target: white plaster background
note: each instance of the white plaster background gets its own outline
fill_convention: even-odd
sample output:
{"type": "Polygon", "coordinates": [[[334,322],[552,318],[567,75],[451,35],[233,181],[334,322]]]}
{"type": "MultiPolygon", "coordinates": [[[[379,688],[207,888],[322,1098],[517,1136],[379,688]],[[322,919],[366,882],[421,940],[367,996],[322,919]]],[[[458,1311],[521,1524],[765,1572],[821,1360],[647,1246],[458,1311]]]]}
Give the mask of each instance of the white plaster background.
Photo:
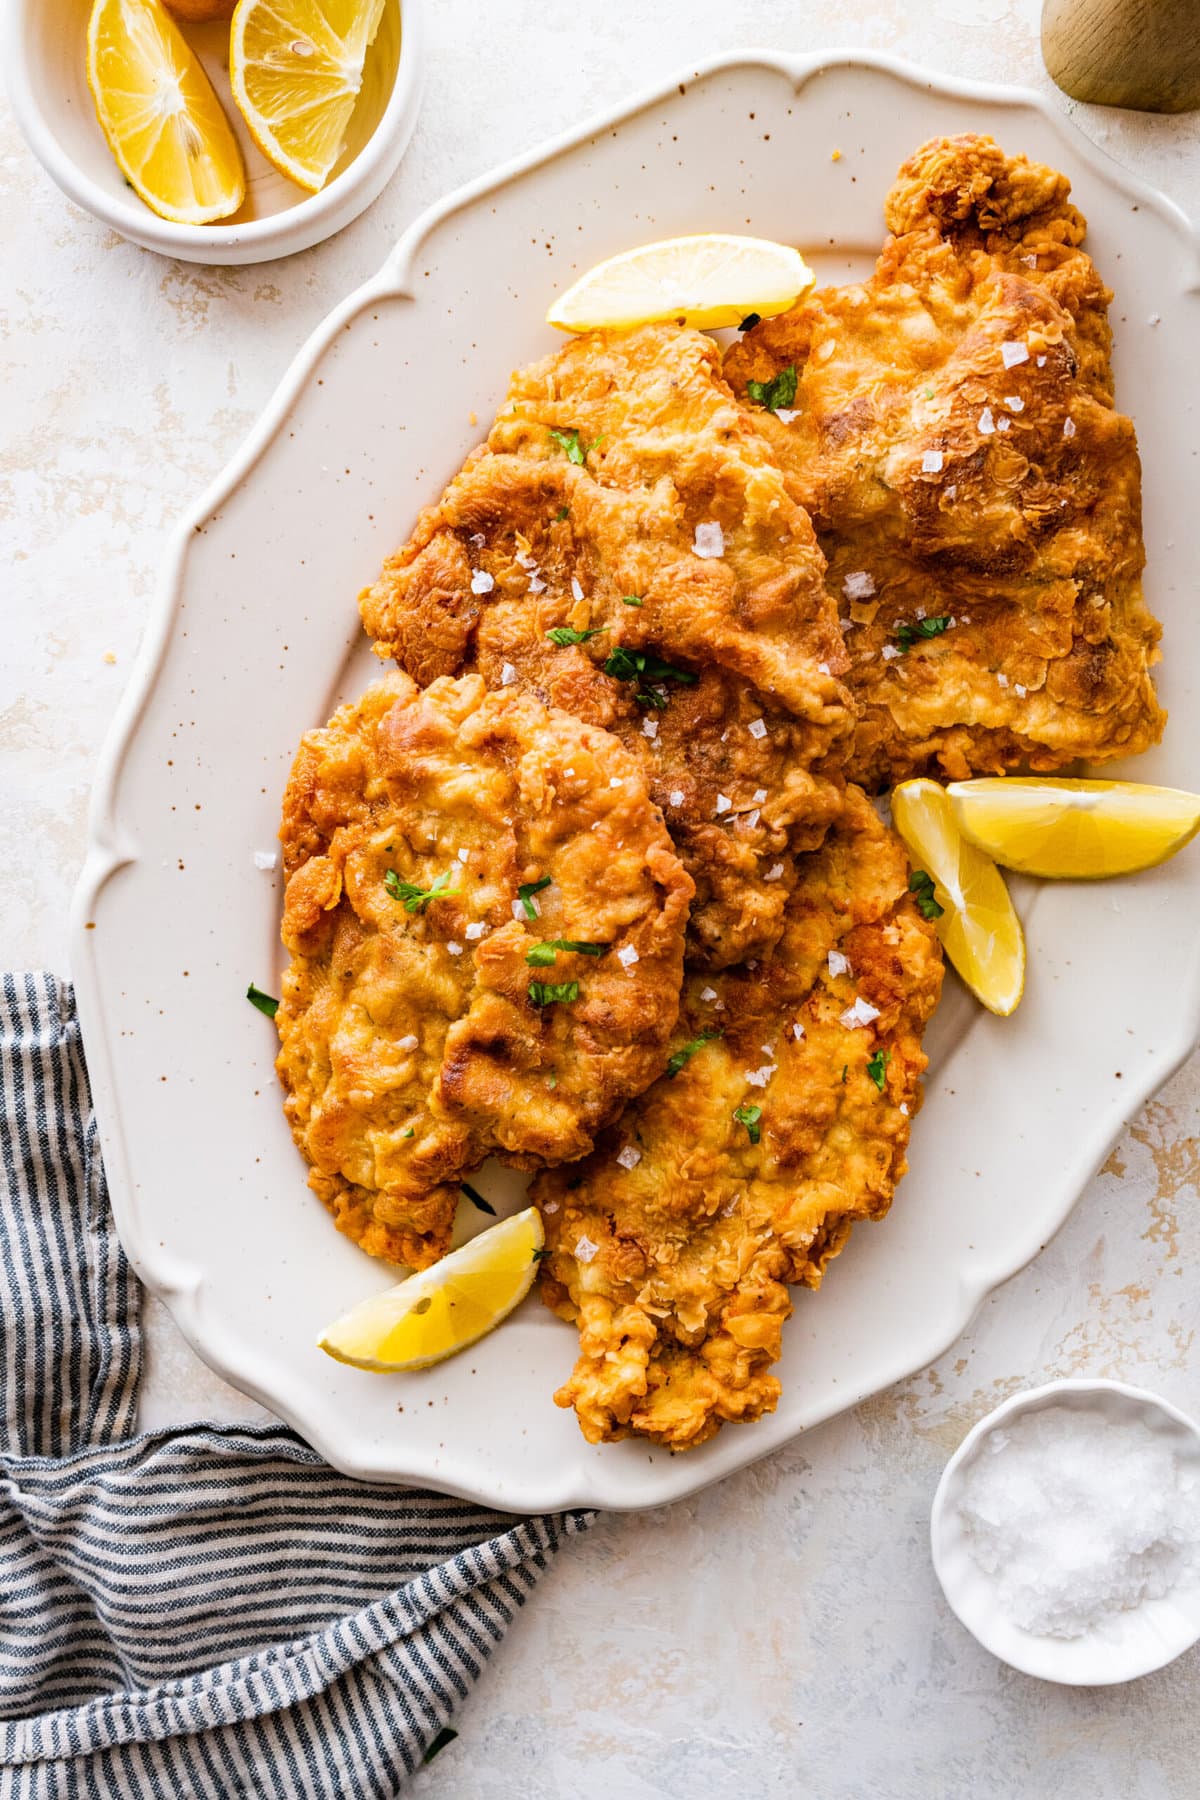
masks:
{"type": "MultiPolygon", "coordinates": [[[[461,1714],[459,1740],[413,1782],[413,1793],[470,1800],[738,1800],[802,1794],[824,1800],[1176,1800],[1200,1794],[1196,1655],[1128,1690],[1061,1691],[995,1664],[947,1613],[930,1569],[926,1536],[929,1501],[941,1466],[972,1421],[1007,1392],[1056,1374],[1096,1372],[1148,1383],[1193,1411],[1200,1408],[1200,1300],[1190,1274],[1200,1261],[1200,1060],[1195,1059],[1137,1121],[1039,1262],[990,1299],[973,1327],[938,1365],[699,1498],[641,1518],[608,1518],[563,1556],[461,1714]]],[[[67,203],[43,175],[0,106],[0,961],[65,970],[66,903],[81,860],[89,773],[141,634],[167,527],[231,454],[310,328],[370,271],[420,210],[460,182],[697,56],[751,43],[797,50],[845,43],[893,50],[950,72],[1041,87],[1111,153],[1200,217],[1200,150],[1195,113],[1173,121],[1071,106],[1047,83],[1037,51],[1038,0],[613,0],[606,6],[548,6],[529,0],[433,0],[426,107],[402,170],[372,211],[332,242],[284,263],[217,272],[166,262],[126,244],[67,203]]],[[[256,1412],[197,1364],[160,1307],[151,1304],[149,1419],[256,1412]]]]}

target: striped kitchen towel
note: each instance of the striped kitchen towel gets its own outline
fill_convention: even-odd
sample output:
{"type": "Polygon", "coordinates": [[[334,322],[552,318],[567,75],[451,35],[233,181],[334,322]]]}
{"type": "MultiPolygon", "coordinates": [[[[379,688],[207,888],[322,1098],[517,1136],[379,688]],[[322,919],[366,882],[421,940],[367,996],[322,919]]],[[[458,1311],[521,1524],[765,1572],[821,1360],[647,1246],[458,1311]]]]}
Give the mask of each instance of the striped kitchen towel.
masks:
{"type": "Polygon", "coordinates": [[[0,1122],[4,1209],[0,1224],[0,1395],[7,1427],[0,1459],[0,1796],[5,1800],[213,1800],[246,1795],[256,1800],[379,1800],[397,1794],[439,1736],[562,1541],[588,1523],[583,1513],[517,1520],[430,1492],[358,1483],[335,1472],[287,1428],[201,1425],[134,1436],[140,1360],[139,1291],[113,1230],[71,989],[41,974],[0,977],[0,1122]]]}

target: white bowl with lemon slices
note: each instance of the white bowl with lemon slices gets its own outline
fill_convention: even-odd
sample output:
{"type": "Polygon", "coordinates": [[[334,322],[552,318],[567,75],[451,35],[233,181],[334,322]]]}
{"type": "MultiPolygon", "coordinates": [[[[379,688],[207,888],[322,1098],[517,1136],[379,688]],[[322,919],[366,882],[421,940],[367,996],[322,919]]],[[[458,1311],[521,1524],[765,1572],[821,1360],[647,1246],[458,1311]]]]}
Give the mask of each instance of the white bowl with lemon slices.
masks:
{"type": "MultiPolygon", "coordinates": [[[[197,24],[168,23],[159,38],[178,32],[187,62],[178,85],[187,109],[200,105],[196,124],[206,140],[199,182],[182,157],[148,171],[161,189],[153,206],[139,194],[144,137],[118,104],[110,107],[95,74],[161,54],[160,44],[145,45],[142,11],[161,18],[157,0],[108,0],[101,21],[91,0],[13,0],[3,13],[3,59],[16,116],[33,151],[65,194],[112,229],[148,249],[188,261],[224,265],[252,263],[294,254],[338,232],[377,198],[403,156],[419,110],[424,61],[423,0],[383,0],[370,45],[346,45],[346,98],[324,151],[329,170],[306,175],[306,149],[254,109],[253,58],[263,53],[272,10],[244,0],[235,18],[197,24]]],[[[295,63],[299,82],[314,62],[311,46],[295,63]]],[[[195,148],[194,128],[190,117],[182,141],[195,148]]],[[[299,28],[288,37],[291,49],[307,41],[299,28]]],[[[153,90],[153,68],[142,85],[153,90]]]]}

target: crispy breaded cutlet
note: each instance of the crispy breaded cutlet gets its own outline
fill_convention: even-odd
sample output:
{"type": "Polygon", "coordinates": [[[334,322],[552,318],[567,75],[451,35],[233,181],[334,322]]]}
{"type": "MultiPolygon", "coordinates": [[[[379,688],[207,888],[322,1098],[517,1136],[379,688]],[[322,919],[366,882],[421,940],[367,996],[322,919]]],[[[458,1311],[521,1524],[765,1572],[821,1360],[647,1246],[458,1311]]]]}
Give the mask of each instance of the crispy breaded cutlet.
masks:
{"type": "Polygon", "coordinates": [[[276,1019],[281,1042],[277,1066],[294,1139],[311,1166],[310,1185],[333,1213],[339,1228],[372,1254],[422,1268],[448,1248],[461,1179],[491,1153],[524,1170],[585,1154],[598,1130],[661,1071],[678,1008],[685,921],[692,890],[635,761],[607,734],[522,692],[489,693],[480,676],[438,680],[423,692],[403,673],[392,673],[303,739],[286,791],[281,834],[287,879],[282,938],[292,957],[276,1019]]]}
{"type": "Polygon", "coordinates": [[[919,773],[954,778],[1024,767],[1041,772],[1133,754],[1158,741],[1164,721],[1150,676],[1160,629],[1143,601],[1140,467],[1133,424],[1114,407],[1107,289],[1082,244],[1085,226],[1063,174],[1002,151],[989,137],[965,136],[930,141],[903,166],[886,202],[887,240],[872,277],[860,285],[817,290],[790,312],[755,326],[726,354],[725,372],[768,438],[796,499],[810,511],[828,562],[827,586],[841,606],[851,664],[848,680],[862,709],[846,776],[877,790],[919,773]],[[782,371],[795,370],[796,392],[781,418],[759,403],[782,371]]]}
{"type": "Polygon", "coordinates": [[[768,950],[781,929],[788,852],[814,848],[837,813],[841,786],[836,754],[850,727],[841,637],[809,519],[791,497],[764,441],[722,381],[715,344],[702,334],[673,325],[587,335],[513,378],[508,399],[489,435],[361,600],[363,620],[380,656],[393,657],[419,682],[473,668],[494,688],[518,687],[615,733],[640,763],[697,888],[689,939],[692,954],[715,968],[768,950]]]}
{"type": "Polygon", "coordinates": [[[753,1420],[774,1407],[780,1390],[771,1366],[781,1352],[781,1328],[791,1309],[789,1284],[816,1286],[856,1220],[881,1217],[904,1170],[911,1119],[920,1104],[921,1036],[939,996],[942,968],[938,941],[909,894],[907,855],[858,788],[849,788],[843,813],[821,850],[803,858],[780,942],[771,959],[711,976],[688,975],[668,1073],[629,1107],[584,1162],[539,1175],[531,1192],[543,1215],[550,1254],[542,1267],[542,1294],[553,1310],[580,1327],[580,1360],[555,1399],[574,1408],[589,1442],[640,1434],[681,1451],[702,1443],[725,1422],[753,1420]]]}

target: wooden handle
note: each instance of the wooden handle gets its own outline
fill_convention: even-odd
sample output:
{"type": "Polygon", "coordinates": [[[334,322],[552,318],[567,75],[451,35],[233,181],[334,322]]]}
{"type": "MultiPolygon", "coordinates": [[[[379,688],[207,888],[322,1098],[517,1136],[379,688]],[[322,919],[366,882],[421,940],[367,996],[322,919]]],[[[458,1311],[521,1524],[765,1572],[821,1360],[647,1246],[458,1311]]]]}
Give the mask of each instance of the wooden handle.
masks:
{"type": "Polygon", "coordinates": [[[1200,0],[1044,0],[1041,31],[1042,53],[1048,72],[1059,87],[1079,101],[1158,112],[1177,112],[1200,106],[1200,0]]]}

